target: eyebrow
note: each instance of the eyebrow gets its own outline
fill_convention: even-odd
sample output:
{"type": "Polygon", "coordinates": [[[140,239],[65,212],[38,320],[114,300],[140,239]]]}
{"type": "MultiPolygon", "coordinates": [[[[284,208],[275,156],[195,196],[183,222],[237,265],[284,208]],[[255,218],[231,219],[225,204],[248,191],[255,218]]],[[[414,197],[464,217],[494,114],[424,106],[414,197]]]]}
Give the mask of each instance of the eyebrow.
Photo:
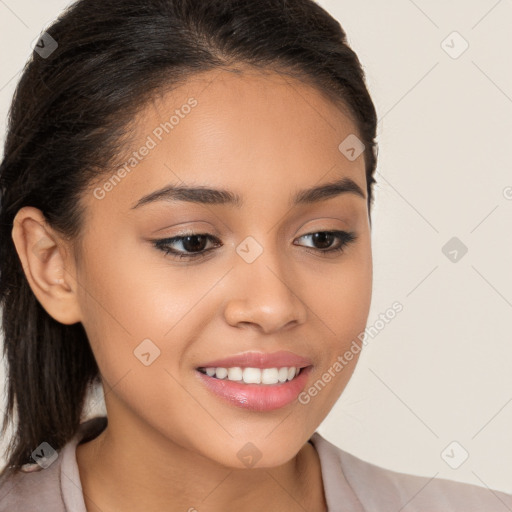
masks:
{"type": "MultiPolygon", "coordinates": [[[[214,189],[202,186],[195,186],[191,187],[179,185],[169,185],[146,195],[141,198],[130,209],[134,209],[144,205],[158,201],[183,201],[195,203],[214,205],[226,205],[241,208],[243,204],[243,200],[241,196],[233,192],[223,189],[214,189]]],[[[289,206],[296,206],[317,203],[344,194],[348,193],[356,195],[366,199],[365,194],[358,184],[350,178],[344,177],[342,179],[299,191],[292,196],[289,206]]]]}

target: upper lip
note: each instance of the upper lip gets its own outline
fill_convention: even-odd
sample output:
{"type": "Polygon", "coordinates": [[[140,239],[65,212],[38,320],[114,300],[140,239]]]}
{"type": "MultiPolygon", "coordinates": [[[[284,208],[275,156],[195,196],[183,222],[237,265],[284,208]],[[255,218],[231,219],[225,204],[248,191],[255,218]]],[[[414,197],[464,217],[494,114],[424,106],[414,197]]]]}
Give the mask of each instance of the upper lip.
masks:
{"type": "Polygon", "coordinates": [[[311,362],[307,359],[289,351],[280,351],[272,353],[252,352],[247,352],[225,358],[210,361],[199,366],[199,368],[222,367],[226,368],[237,367],[267,368],[282,367],[296,367],[303,368],[311,365],[311,362]]]}

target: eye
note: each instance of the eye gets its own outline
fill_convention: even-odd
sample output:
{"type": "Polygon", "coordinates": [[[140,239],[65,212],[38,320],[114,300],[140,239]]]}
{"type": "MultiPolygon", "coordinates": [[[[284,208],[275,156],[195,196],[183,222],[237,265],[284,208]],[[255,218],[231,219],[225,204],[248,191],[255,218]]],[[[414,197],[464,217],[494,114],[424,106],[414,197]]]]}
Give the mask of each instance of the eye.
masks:
{"type": "Polygon", "coordinates": [[[314,250],[318,253],[327,253],[329,254],[342,252],[345,247],[357,239],[357,235],[353,232],[337,231],[322,231],[308,234],[299,237],[299,239],[305,238],[309,238],[316,244],[320,244],[321,248],[314,250]],[[338,240],[338,242],[333,248],[332,245],[333,240],[338,240]]]}
{"type": "Polygon", "coordinates": [[[205,250],[205,246],[208,241],[213,241],[217,247],[220,244],[217,238],[209,234],[190,233],[186,233],[182,235],[170,238],[155,240],[153,242],[154,246],[167,254],[179,259],[198,259],[211,251],[212,249],[205,250]],[[185,252],[171,248],[171,246],[176,244],[181,245],[185,252]],[[186,252],[192,252],[189,254],[186,252]]]}
{"type": "MultiPolygon", "coordinates": [[[[192,232],[169,238],[153,240],[153,246],[176,259],[197,260],[205,256],[215,248],[223,244],[215,237],[207,233],[192,233],[192,232]],[[207,242],[213,242],[213,246],[206,250],[207,242]],[[171,247],[181,245],[182,249],[178,250],[171,247]]],[[[300,236],[297,240],[310,238],[314,244],[320,245],[320,248],[314,248],[313,252],[321,255],[341,252],[349,244],[353,242],[357,239],[357,235],[352,232],[338,231],[321,231],[300,236]],[[332,242],[338,240],[336,245],[332,248],[332,242]]]]}

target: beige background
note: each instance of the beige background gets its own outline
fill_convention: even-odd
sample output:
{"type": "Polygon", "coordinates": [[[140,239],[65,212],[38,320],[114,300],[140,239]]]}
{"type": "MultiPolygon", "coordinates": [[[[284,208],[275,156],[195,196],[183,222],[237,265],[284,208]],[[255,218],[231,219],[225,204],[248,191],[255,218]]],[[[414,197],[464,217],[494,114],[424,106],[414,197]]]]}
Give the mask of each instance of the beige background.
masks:
{"type": "MultiPolygon", "coordinates": [[[[368,338],[359,365],[344,394],[318,431],[336,445],[370,462],[402,472],[459,480],[512,493],[512,240],[512,174],[511,170],[512,102],[512,3],[508,0],[453,1],[372,0],[319,0],[340,21],[365,68],[370,89],[379,114],[379,158],[375,208],[373,212],[374,294],[368,325],[376,328],[377,334],[368,338]],[[398,300],[404,309],[383,327],[377,321],[398,300]],[[454,440],[448,451],[452,465],[466,450],[470,457],[457,469],[452,469],[441,456],[454,440]],[[457,246],[441,250],[455,236],[457,246]],[[461,257],[461,243],[469,250],[461,257]]],[[[3,142],[7,110],[19,73],[31,51],[30,44],[68,2],[56,0],[0,0],[0,129],[3,142]]]]}

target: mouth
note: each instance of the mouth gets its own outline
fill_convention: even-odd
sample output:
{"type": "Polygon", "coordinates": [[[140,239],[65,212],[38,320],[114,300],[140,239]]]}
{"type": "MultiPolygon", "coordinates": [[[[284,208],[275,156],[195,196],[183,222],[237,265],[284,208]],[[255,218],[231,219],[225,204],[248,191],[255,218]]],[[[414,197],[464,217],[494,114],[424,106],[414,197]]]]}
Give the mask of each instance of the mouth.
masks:
{"type": "Polygon", "coordinates": [[[283,408],[293,403],[304,389],[306,385],[313,366],[309,365],[302,367],[280,367],[266,368],[244,367],[197,367],[195,373],[202,385],[217,398],[221,399],[222,403],[233,405],[239,408],[257,412],[270,411],[283,408]]]}
{"type": "Polygon", "coordinates": [[[224,367],[202,367],[196,368],[200,373],[219,380],[226,380],[243,384],[276,385],[291,381],[298,377],[304,368],[291,366],[292,367],[282,367],[266,368],[244,367],[232,367],[228,368],[224,367]]]}

